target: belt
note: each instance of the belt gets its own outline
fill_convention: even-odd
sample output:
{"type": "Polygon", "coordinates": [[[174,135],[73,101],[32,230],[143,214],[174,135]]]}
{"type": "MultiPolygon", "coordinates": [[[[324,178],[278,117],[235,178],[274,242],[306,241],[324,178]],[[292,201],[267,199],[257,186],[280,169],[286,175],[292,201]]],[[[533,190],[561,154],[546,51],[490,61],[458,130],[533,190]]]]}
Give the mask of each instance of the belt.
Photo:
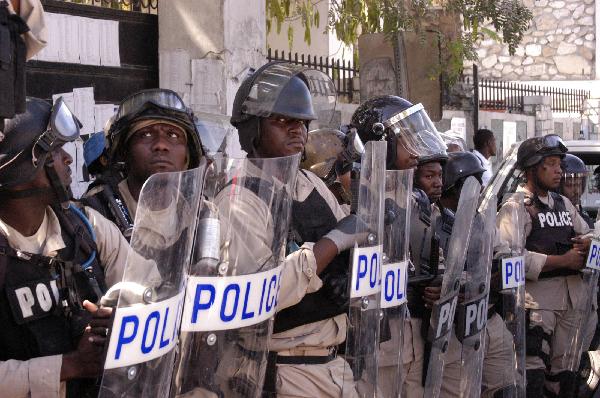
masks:
{"type": "Polygon", "coordinates": [[[279,364],[324,364],[334,360],[337,356],[337,346],[332,347],[310,349],[294,348],[278,352],[276,363],[279,364]]]}

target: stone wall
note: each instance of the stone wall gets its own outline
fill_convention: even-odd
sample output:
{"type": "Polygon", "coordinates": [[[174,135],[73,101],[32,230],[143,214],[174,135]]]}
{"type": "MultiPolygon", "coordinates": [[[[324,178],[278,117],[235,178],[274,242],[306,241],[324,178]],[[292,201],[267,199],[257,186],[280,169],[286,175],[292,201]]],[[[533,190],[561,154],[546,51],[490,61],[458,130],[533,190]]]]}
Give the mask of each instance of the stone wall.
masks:
{"type": "Polygon", "coordinates": [[[507,46],[493,40],[484,40],[477,51],[479,57],[480,77],[507,80],[585,80],[594,79],[595,53],[595,0],[524,0],[524,4],[532,11],[534,17],[529,30],[514,56],[509,56],[507,46]]]}

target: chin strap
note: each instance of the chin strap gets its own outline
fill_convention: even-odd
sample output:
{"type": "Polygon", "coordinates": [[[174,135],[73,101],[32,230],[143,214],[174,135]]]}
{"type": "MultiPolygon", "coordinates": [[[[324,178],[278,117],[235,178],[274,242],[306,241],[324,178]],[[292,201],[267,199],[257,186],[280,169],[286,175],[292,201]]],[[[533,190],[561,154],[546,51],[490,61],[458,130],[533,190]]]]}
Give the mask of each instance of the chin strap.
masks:
{"type": "Polygon", "coordinates": [[[70,187],[65,187],[58,175],[54,166],[54,162],[49,155],[44,165],[46,173],[50,181],[53,190],[60,204],[63,209],[67,209],[72,196],[71,192],[70,187]]]}

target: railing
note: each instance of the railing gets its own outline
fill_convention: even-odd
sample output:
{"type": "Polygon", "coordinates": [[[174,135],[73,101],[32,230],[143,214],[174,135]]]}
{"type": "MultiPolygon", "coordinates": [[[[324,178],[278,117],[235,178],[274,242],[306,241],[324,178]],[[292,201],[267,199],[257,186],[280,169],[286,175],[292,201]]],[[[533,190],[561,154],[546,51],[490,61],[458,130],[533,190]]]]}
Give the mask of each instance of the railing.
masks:
{"type": "Polygon", "coordinates": [[[62,2],[101,7],[115,9],[123,11],[127,11],[140,12],[152,14],[156,14],[158,9],[158,0],[52,0],[62,2]]]}
{"type": "MultiPolygon", "coordinates": [[[[478,83],[479,105],[479,109],[484,110],[503,110],[519,112],[523,112],[523,96],[548,96],[552,98],[551,105],[552,112],[581,113],[585,102],[590,96],[590,91],[552,87],[546,87],[502,81],[486,79],[479,79],[478,83]]],[[[471,77],[467,76],[461,80],[466,83],[472,83],[471,77]]]]}
{"type": "Polygon", "coordinates": [[[326,73],[333,81],[337,90],[338,96],[346,96],[348,102],[352,102],[353,92],[353,77],[358,74],[358,68],[354,67],[351,62],[332,58],[314,56],[288,52],[286,58],[286,52],[270,49],[269,47],[267,57],[268,61],[277,60],[284,60],[292,63],[317,69],[326,73]]]}

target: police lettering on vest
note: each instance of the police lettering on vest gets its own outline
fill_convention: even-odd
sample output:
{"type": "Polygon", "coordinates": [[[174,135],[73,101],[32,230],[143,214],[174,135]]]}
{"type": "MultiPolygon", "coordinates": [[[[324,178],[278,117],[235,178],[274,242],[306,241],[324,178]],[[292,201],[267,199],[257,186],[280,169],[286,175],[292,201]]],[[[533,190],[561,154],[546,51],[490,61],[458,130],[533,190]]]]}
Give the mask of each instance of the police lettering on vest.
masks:
{"type": "Polygon", "coordinates": [[[16,287],[7,287],[6,290],[10,305],[17,324],[21,324],[42,318],[52,313],[59,303],[59,293],[56,280],[40,280],[16,287]]]}
{"type": "Polygon", "coordinates": [[[558,211],[556,212],[550,211],[546,212],[538,212],[538,219],[540,223],[541,228],[544,228],[546,226],[550,227],[554,227],[573,226],[572,220],[569,211],[558,211]]]}
{"type": "Polygon", "coordinates": [[[502,289],[508,289],[517,287],[525,284],[525,269],[524,264],[525,264],[523,255],[518,257],[504,258],[501,261],[502,285],[502,289]]]}
{"type": "Polygon", "coordinates": [[[135,304],[131,306],[117,308],[108,347],[105,369],[109,369],[132,365],[145,362],[162,356],[169,352],[175,345],[179,328],[181,310],[183,305],[183,291],[177,295],[159,302],[147,304],[135,304]]]}
{"type": "Polygon", "coordinates": [[[226,277],[190,277],[188,281],[184,308],[182,318],[182,331],[186,332],[209,331],[236,329],[253,325],[269,319],[275,314],[283,265],[261,273],[226,277]]]}
{"type": "Polygon", "coordinates": [[[383,248],[382,244],[377,246],[354,248],[353,253],[352,267],[351,294],[352,298],[368,296],[374,294],[379,293],[381,289],[381,255],[383,248]]]}
{"type": "Polygon", "coordinates": [[[407,302],[406,293],[408,273],[408,261],[403,261],[382,265],[382,271],[383,287],[381,291],[380,308],[387,308],[399,306],[406,302],[407,302]]]}
{"type": "Polygon", "coordinates": [[[593,239],[591,242],[586,263],[586,267],[594,269],[600,270],[600,241],[593,239]]]}

